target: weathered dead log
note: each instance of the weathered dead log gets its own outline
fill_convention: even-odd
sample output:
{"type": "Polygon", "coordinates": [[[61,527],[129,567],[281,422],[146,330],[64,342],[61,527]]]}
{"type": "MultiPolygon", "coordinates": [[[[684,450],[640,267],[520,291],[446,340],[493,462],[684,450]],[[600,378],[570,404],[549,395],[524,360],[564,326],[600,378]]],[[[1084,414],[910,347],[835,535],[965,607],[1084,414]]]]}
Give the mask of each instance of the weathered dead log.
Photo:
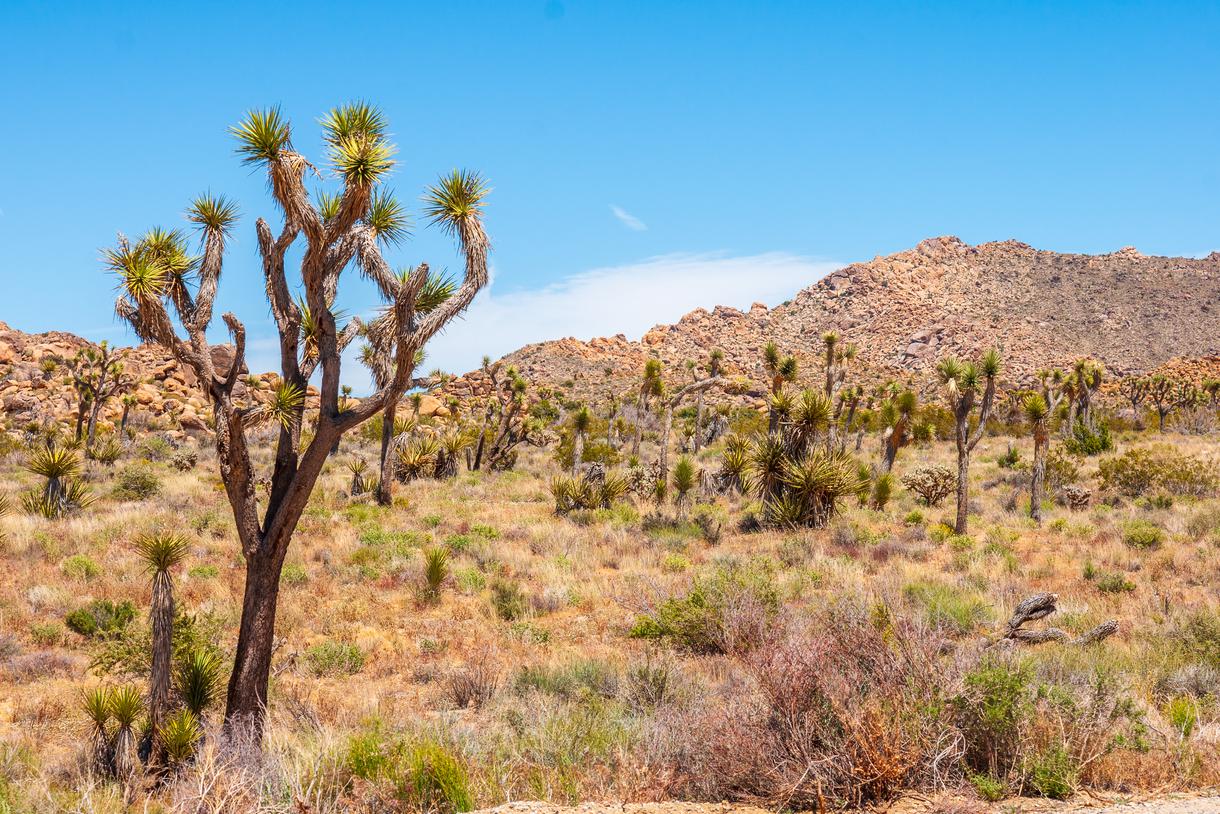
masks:
{"type": "Polygon", "coordinates": [[[1071,643],[1081,646],[1085,646],[1100,642],[1117,632],[1119,627],[1117,620],[1112,619],[1102,623],[1083,634],[1071,643]]]}
{"type": "Polygon", "coordinates": [[[1051,593],[1039,593],[1027,598],[1017,605],[1007,625],[1007,636],[1012,637],[1015,632],[1028,622],[1044,618],[1055,612],[1058,595],[1051,593]]]}

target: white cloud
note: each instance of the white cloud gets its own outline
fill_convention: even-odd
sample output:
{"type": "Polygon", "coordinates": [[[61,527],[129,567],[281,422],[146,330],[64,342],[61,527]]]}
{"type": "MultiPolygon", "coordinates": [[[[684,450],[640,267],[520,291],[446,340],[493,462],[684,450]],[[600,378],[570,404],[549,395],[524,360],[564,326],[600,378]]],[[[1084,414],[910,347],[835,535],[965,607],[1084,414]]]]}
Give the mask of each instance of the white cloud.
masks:
{"type": "MultiPolygon", "coordinates": [[[[485,354],[495,359],[528,344],[573,336],[582,340],[622,333],[635,341],[656,324],[676,322],[683,315],[699,307],[730,306],[744,310],[757,301],[773,307],[845,264],[777,252],[756,255],[732,257],[721,254],[671,254],[646,259],[637,263],[582,272],[541,288],[498,293],[494,268],[491,281],[461,317],[427,345],[426,370],[439,369],[460,374],[477,368],[485,354]]],[[[279,370],[277,341],[260,338],[248,343],[249,368],[259,370],[279,370]]],[[[359,363],[354,346],[344,358],[343,381],[360,394],[372,391],[368,370],[359,363]]]]}
{"type": "Polygon", "coordinates": [[[673,254],[651,258],[635,264],[586,271],[541,288],[498,294],[493,284],[476,298],[461,321],[456,322],[428,345],[428,367],[460,373],[476,368],[485,354],[495,359],[526,344],[572,336],[583,340],[622,333],[635,340],[656,324],[674,322],[690,310],[725,305],[745,309],[756,301],[773,307],[838,268],[843,264],[776,252],[735,258],[717,254],[673,254]]]}
{"type": "Polygon", "coordinates": [[[647,225],[638,218],[628,212],[617,205],[611,204],[610,209],[615,217],[629,229],[633,231],[645,231],[648,229],[647,225]]]}

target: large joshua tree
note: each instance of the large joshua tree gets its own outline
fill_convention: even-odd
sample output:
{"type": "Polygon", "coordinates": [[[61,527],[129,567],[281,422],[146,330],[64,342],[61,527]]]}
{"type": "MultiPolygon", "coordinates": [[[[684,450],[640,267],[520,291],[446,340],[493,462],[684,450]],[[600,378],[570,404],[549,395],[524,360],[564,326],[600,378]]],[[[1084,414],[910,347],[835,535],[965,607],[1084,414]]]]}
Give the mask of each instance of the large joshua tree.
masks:
{"type": "Polygon", "coordinates": [[[222,317],[234,342],[231,360],[217,364],[207,339],[228,236],[237,219],[237,206],[221,196],[203,195],[188,208],[187,217],[201,232],[202,256],[191,258],[185,237],[178,232],[156,233],[133,243],[125,239],[105,254],[109,266],[120,276],[122,290],[115,309],[144,341],[160,344],[195,374],[213,409],[217,460],[247,567],[240,625],[225,714],[226,724],[248,726],[261,735],[265,714],[281,568],[298,522],[335,440],[381,411],[407,387],[418,350],[467,306],[487,281],[488,242],[480,215],[488,188],[477,174],[454,170],[425,194],[425,215],[455,238],[465,262],[464,280],[452,297],[426,315],[418,314],[417,301],[428,276],[422,272],[398,277],[381,255],[384,238],[403,229],[402,209],[381,186],[395,163],[384,116],[368,104],[354,103],[334,109],[320,120],[330,162],[341,189],[312,203],[306,190],[306,177],[317,170],[293,147],[290,124],[277,108],[252,112],[232,130],[242,162],[266,169],[271,195],[284,217],[278,233],[261,217],[255,225],[269,303],[279,337],[281,382],[270,405],[241,405],[233,394],[245,363],[246,329],[231,313],[222,317]],[[387,384],[361,401],[340,406],[340,355],[362,327],[355,319],[339,330],[333,308],[342,272],[353,263],[377,287],[394,312],[394,374],[387,384]],[[280,425],[268,492],[260,499],[247,434],[256,424],[273,417],[280,425]],[[307,446],[302,443],[301,428],[307,382],[320,370],[319,407],[314,433],[307,446]],[[309,319],[292,296],[286,268],[288,251],[302,241],[298,277],[309,319]],[[306,320],[311,336],[302,341],[306,320]]]}
{"type": "Polygon", "coordinates": [[[997,380],[1001,364],[1000,354],[994,349],[986,352],[978,363],[972,362],[963,363],[952,357],[942,360],[937,369],[945,388],[950,409],[954,415],[956,444],[958,457],[957,502],[955,534],[965,534],[968,529],[969,495],[969,471],[970,455],[983,435],[993,407],[997,380]],[[977,423],[972,429],[970,425],[977,405],[977,423]]]}

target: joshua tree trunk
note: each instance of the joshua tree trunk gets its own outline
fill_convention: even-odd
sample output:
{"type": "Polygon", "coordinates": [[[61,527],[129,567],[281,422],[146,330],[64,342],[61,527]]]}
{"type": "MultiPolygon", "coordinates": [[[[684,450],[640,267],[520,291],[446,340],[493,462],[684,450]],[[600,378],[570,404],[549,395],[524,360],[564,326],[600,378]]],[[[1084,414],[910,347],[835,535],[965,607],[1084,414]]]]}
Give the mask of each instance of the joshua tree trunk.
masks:
{"type": "Polygon", "coordinates": [[[168,706],[173,645],[174,598],[170,573],[164,570],[159,570],[154,574],[151,605],[149,613],[152,631],[152,643],[148,716],[148,724],[153,737],[151,757],[154,763],[160,763],[163,756],[163,744],[159,736],[159,729],[168,706]]]}
{"type": "Polygon", "coordinates": [[[271,663],[274,647],[274,630],[277,608],[280,576],[287,547],[285,539],[280,546],[270,546],[266,552],[247,558],[246,581],[235,661],[227,692],[226,725],[250,726],[259,734],[265,715],[271,663]]]}
{"type": "Polygon", "coordinates": [[[574,476],[579,470],[584,450],[584,433],[579,430],[574,430],[573,447],[573,458],[572,463],[571,472],[574,476]]]}
{"type": "Polygon", "coordinates": [[[83,441],[85,420],[88,408],[88,403],[82,400],[79,404],[77,412],[74,437],[77,442],[83,441]]]}
{"type": "Polygon", "coordinates": [[[120,438],[121,440],[125,435],[126,427],[129,419],[130,409],[130,404],[124,403],[118,430],[120,438]]]}
{"type": "Polygon", "coordinates": [[[969,475],[970,449],[959,445],[958,456],[958,466],[956,496],[957,505],[956,512],[955,533],[961,535],[967,533],[968,527],[969,497],[969,475]]]}
{"type": "Polygon", "coordinates": [[[697,395],[695,425],[695,430],[693,435],[692,446],[693,452],[697,454],[702,446],[704,407],[704,392],[700,391],[697,395]]]}
{"type": "Polygon", "coordinates": [[[378,504],[387,506],[392,504],[392,488],[391,483],[394,476],[394,470],[391,452],[397,402],[388,402],[382,417],[382,425],[379,461],[379,480],[376,498],[378,504]]]}
{"type": "Polygon", "coordinates": [[[1033,433],[1034,441],[1034,456],[1031,477],[1031,494],[1030,517],[1040,525],[1042,521],[1042,501],[1045,477],[1046,461],[1046,454],[1049,437],[1048,427],[1045,419],[1034,423],[1033,433]]]}

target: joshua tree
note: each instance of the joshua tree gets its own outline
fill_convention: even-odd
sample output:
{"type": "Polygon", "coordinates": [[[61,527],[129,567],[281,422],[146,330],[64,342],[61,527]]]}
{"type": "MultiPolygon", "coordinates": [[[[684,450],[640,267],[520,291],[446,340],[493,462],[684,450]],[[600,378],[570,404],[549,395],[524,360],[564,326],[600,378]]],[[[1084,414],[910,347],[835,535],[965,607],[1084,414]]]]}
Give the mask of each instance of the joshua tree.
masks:
{"type": "MultiPolygon", "coordinates": [[[[382,416],[382,423],[377,502],[382,505],[392,504],[393,465],[395,458],[392,442],[395,436],[395,421],[399,404],[405,390],[417,388],[431,388],[441,382],[441,377],[433,375],[423,378],[412,378],[413,373],[425,360],[423,347],[415,351],[406,383],[401,390],[389,393],[382,416]]],[[[391,388],[394,381],[397,353],[396,340],[397,334],[396,309],[388,307],[363,330],[367,341],[361,352],[361,359],[372,374],[375,386],[381,389],[391,388]]],[[[454,281],[448,276],[433,274],[425,263],[414,269],[402,269],[395,273],[399,285],[406,285],[416,275],[422,275],[423,280],[415,299],[415,319],[432,313],[451,298],[457,289],[454,281]]]]}
{"type": "Polygon", "coordinates": [[[531,417],[526,409],[528,384],[513,366],[506,369],[504,380],[499,379],[500,362],[493,364],[485,358],[484,367],[490,378],[492,389],[486,400],[486,412],[473,453],[467,452],[469,469],[474,472],[485,466],[491,470],[508,470],[515,465],[517,455],[516,448],[522,442],[538,445],[544,442],[544,435],[539,422],[531,417]]]}
{"type": "Polygon", "coordinates": [[[82,706],[92,725],[90,740],[91,770],[99,776],[107,776],[113,771],[111,738],[108,729],[109,722],[111,718],[112,690],[108,687],[97,687],[85,691],[82,698],[82,706]]]}
{"type": "Polygon", "coordinates": [[[675,502],[680,517],[684,517],[689,503],[689,494],[697,484],[699,477],[698,470],[690,458],[684,455],[676,463],[672,475],[672,483],[675,494],[675,502]]]}
{"type": "Polygon", "coordinates": [[[95,348],[91,346],[81,349],[73,358],[64,362],[69,374],[67,381],[76,390],[78,401],[75,435],[77,441],[84,441],[86,448],[92,447],[98,418],[108,401],[131,385],[131,379],[124,375],[124,365],[117,352],[112,349],[105,340],[95,348]],[[86,415],[88,419],[87,430],[85,424],[86,415]]]}
{"type": "Polygon", "coordinates": [[[984,433],[994,402],[997,378],[1001,364],[1000,354],[994,349],[987,352],[977,364],[973,362],[962,363],[952,357],[943,359],[936,370],[945,386],[947,399],[955,421],[955,436],[958,458],[957,505],[955,534],[965,534],[968,529],[969,495],[969,469],[970,455],[984,433]],[[970,422],[978,402],[977,425],[971,431],[970,422]],[[979,398],[980,386],[982,390],[981,402],[979,398]]]}
{"type": "Polygon", "coordinates": [[[726,382],[722,377],[716,375],[690,383],[675,392],[664,402],[661,431],[659,467],[662,473],[668,474],[668,456],[673,419],[673,413],[676,407],[688,396],[695,393],[701,394],[713,386],[722,385],[726,382]]]}
{"type": "Polygon", "coordinates": [[[1208,398],[1210,404],[1214,409],[1220,401],[1220,380],[1208,378],[1201,383],[1201,388],[1208,398]]]}
{"type": "Polygon", "coordinates": [[[462,311],[486,283],[489,243],[481,221],[487,186],[477,174],[455,170],[425,195],[425,215],[455,238],[464,259],[464,281],[452,297],[428,315],[417,314],[416,303],[428,275],[411,273],[404,282],[387,266],[380,244],[402,230],[401,208],[380,186],[394,165],[384,116],[373,107],[358,102],[332,110],[321,122],[333,169],[342,182],[342,191],[311,203],[304,183],[312,165],[292,146],[290,125],[278,109],[252,112],[233,130],[243,162],[265,168],[271,194],[285,219],[277,236],[262,218],[255,225],[270,307],[279,337],[282,381],[271,405],[240,406],[232,395],[245,363],[246,329],[231,313],[222,317],[234,341],[228,367],[214,363],[207,337],[227,239],[237,217],[237,207],[223,197],[201,196],[186,215],[200,230],[204,249],[198,261],[189,256],[183,234],[155,232],[132,244],[123,237],[107,254],[108,266],[120,275],[122,292],[115,309],[144,341],[160,344],[194,373],[213,406],[217,459],[246,563],[246,585],[225,717],[227,725],[245,724],[261,735],[265,713],[281,569],[296,526],[337,437],[375,416],[407,388],[416,354],[426,342],[462,311]],[[338,330],[333,309],[341,272],[353,261],[392,306],[394,317],[394,374],[389,383],[347,410],[339,410],[341,356],[360,328],[358,319],[338,330]],[[258,422],[273,418],[280,424],[268,493],[259,493],[246,433],[258,422]],[[287,252],[301,237],[304,242],[299,271],[313,334],[308,343],[302,343],[303,311],[292,298],[285,269],[287,252]],[[306,383],[320,369],[319,414],[311,441],[303,448],[300,433],[306,383]],[[186,336],[177,333],[171,308],[186,336]]]}
{"type": "Polygon", "coordinates": [[[912,390],[907,389],[891,393],[879,410],[880,424],[885,427],[883,437],[882,472],[887,473],[891,471],[900,449],[910,443],[913,437],[912,426],[918,405],[917,395],[912,390]]]}
{"type": "Polygon", "coordinates": [[[135,734],[135,724],[144,711],[144,702],[136,687],[127,686],[113,690],[109,697],[110,716],[117,723],[111,746],[112,766],[114,774],[119,780],[126,782],[135,775],[138,765],[138,758],[135,734]]]}
{"type": "Polygon", "coordinates": [[[1041,507],[1046,466],[1046,456],[1049,439],[1049,407],[1043,395],[1034,393],[1026,396],[1023,406],[1025,415],[1030,424],[1034,443],[1033,465],[1031,477],[1031,494],[1030,517],[1040,525],[1042,521],[1042,511],[1041,507]]]}
{"type": "Polygon", "coordinates": [[[578,472],[583,455],[585,443],[585,438],[592,424],[593,417],[591,412],[587,406],[583,405],[572,414],[573,454],[571,472],[574,476],[578,472]]]}
{"type": "Polygon", "coordinates": [[[122,411],[118,431],[120,438],[126,438],[126,430],[132,408],[138,405],[138,400],[134,394],[128,393],[121,396],[122,411]]]}
{"type": "Polygon", "coordinates": [[[1141,407],[1149,395],[1150,383],[1148,379],[1140,377],[1127,377],[1120,382],[1119,391],[1131,406],[1135,428],[1140,430],[1144,429],[1143,418],[1141,407]]]}
{"type": "Polygon", "coordinates": [[[764,346],[763,353],[764,369],[767,375],[770,391],[769,418],[768,433],[773,435],[777,432],[786,405],[781,401],[785,384],[795,382],[798,374],[798,364],[794,355],[783,356],[774,342],[770,341],[764,346]]]}
{"type": "Polygon", "coordinates": [[[171,534],[157,534],[139,537],[134,546],[153,578],[151,605],[149,614],[152,637],[150,682],[148,702],[148,731],[153,740],[150,756],[151,763],[162,762],[164,748],[159,736],[159,728],[168,710],[173,652],[174,597],[171,570],[184,559],[189,545],[185,538],[171,534]]]}
{"type": "Polygon", "coordinates": [[[1077,360],[1067,376],[1062,389],[1069,400],[1069,413],[1063,429],[1065,436],[1070,436],[1078,419],[1091,431],[1096,431],[1096,426],[1092,411],[1094,399],[1104,380],[1104,367],[1093,359],[1084,358],[1077,360]]]}
{"type": "Polygon", "coordinates": [[[1158,432],[1165,433],[1165,419],[1175,410],[1192,405],[1198,401],[1199,391],[1192,383],[1173,380],[1159,373],[1149,381],[1149,397],[1158,416],[1158,432]]]}
{"type": "MultiPolygon", "coordinates": [[[[698,453],[702,446],[704,439],[704,401],[705,389],[698,390],[696,405],[695,432],[694,431],[692,446],[693,452],[698,453]]],[[[707,365],[708,378],[715,378],[720,376],[723,359],[723,351],[714,348],[710,353],[707,365]]]]}
{"type": "Polygon", "coordinates": [[[635,431],[632,448],[632,456],[638,456],[642,437],[644,416],[649,412],[649,406],[652,399],[661,397],[664,393],[664,383],[662,377],[662,364],[659,359],[651,358],[646,361],[642,379],[636,397],[635,431]]]}

